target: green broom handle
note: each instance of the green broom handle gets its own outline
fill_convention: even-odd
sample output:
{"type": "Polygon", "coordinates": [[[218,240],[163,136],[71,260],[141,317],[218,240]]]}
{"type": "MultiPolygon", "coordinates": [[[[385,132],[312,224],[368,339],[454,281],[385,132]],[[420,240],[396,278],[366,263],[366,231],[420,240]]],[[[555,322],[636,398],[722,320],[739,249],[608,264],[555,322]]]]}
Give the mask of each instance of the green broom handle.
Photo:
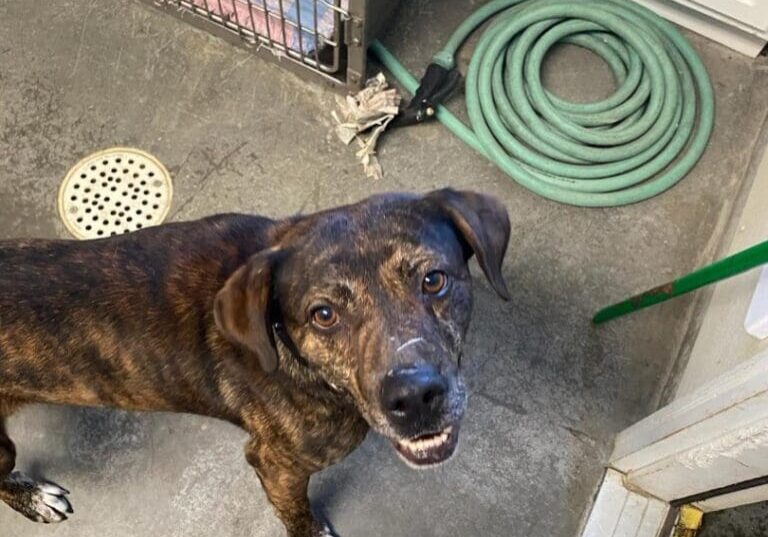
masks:
{"type": "Polygon", "coordinates": [[[712,283],[723,280],[768,263],[768,240],[690,273],[680,278],[641,293],[619,303],[607,307],[599,311],[593,318],[593,323],[600,324],[635,311],[666,301],[677,296],[685,294],[712,283]]]}

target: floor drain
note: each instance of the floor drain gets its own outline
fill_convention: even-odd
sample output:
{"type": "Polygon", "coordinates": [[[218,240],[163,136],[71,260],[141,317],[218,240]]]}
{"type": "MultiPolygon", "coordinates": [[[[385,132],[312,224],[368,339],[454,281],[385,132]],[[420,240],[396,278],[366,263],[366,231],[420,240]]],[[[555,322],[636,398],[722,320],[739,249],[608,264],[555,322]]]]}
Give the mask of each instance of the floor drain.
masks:
{"type": "Polygon", "coordinates": [[[140,150],[131,148],[111,148],[88,156],[75,165],[67,174],[59,189],[58,206],[60,215],[67,229],[78,239],[96,239],[130,232],[162,223],[168,214],[171,204],[173,190],[170,176],[166,168],[154,157],[140,150]]]}

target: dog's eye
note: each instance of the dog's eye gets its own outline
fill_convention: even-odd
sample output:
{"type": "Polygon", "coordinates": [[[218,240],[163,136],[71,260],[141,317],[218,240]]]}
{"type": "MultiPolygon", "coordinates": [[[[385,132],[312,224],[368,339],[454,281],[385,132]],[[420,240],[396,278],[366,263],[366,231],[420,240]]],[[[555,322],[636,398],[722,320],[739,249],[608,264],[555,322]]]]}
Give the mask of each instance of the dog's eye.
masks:
{"type": "Polygon", "coordinates": [[[311,315],[312,322],[317,326],[321,328],[326,329],[333,327],[338,321],[338,314],[329,306],[323,305],[317,307],[312,310],[311,315]]]}
{"type": "Polygon", "coordinates": [[[441,271],[436,270],[428,273],[424,278],[422,284],[422,289],[425,294],[436,296],[442,296],[447,289],[448,279],[447,275],[441,271]]]}

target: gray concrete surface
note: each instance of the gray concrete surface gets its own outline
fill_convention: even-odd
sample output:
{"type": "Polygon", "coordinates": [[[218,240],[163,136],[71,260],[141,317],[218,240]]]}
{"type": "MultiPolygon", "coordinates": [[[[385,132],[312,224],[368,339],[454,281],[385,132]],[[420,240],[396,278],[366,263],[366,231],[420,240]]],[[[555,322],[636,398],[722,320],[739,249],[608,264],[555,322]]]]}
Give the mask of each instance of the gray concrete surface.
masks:
{"type": "Polygon", "coordinates": [[[705,515],[702,529],[698,537],[760,537],[768,534],[768,502],[762,502],[705,515]]]}
{"type": "MultiPolygon", "coordinates": [[[[388,138],[381,152],[386,179],[374,183],[364,178],[350,148],[343,147],[330,135],[333,95],[279,68],[135,2],[53,1],[0,3],[0,237],[67,236],[55,212],[56,188],[67,169],[84,155],[116,144],[137,146],[154,153],[171,168],[177,189],[171,219],[190,219],[222,211],[246,211],[277,216],[319,209],[387,190],[425,191],[437,187],[476,188],[499,196],[509,207],[513,228],[510,253],[504,268],[514,299],[500,304],[480,278],[466,369],[472,395],[459,454],[447,465],[433,472],[413,472],[400,463],[387,445],[374,436],[344,462],[316,477],[310,496],[346,537],[485,536],[573,537],[600,476],[614,433],[652,410],[678,351],[693,302],[683,299],[595,330],[588,318],[601,305],[695,267],[713,255],[745,175],[768,110],[768,73],[765,62],[755,63],[696,36],[691,38],[713,76],[718,108],[716,129],[707,154],[691,175],[669,193],[633,207],[604,210],[575,209],[546,201],[520,188],[437,125],[399,132],[388,138]]],[[[19,450],[19,467],[45,475],[72,490],[76,516],[58,527],[32,525],[8,509],[0,508],[0,533],[3,537],[278,536],[283,534],[242,454],[244,434],[225,424],[192,416],[130,414],[104,410],[33,407],[21,411],[9,424],[19,450]]],[[[469,0],[405,1],[387,41],[412,69],[424,64],[455,23],[478,4],[469,0]]],[[[562,95],[586,100],[611,89],[608,71],[598,60],[579,50],[564,48],[554,53],[545,68],[550,87],[562,95]]]]}

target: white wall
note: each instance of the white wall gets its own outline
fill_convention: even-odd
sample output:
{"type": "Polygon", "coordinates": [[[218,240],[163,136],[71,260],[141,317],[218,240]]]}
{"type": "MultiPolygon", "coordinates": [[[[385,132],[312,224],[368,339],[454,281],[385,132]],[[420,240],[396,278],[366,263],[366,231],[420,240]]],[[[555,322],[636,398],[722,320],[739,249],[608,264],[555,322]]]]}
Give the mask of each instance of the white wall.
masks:
{"type": "MultiPolygon", "coordinates": [[[[675,398],[688,394],[726,371],[758,354],[761,350],[768,349],[768,339],[760,341],[746,333],[744,323],[751,299],[761,271],[756,269],[717,284],[711,302],[707,309],[700,332],[697,336],[686,368],[679,383],[675,398]]],[[[728,249],[728,253],[735,253],[757,243],[768,240],[768,151],[766,151],[749,194],[734,237],[728,249]]]]}
{"type": "Polygon", "coordinates": [[[633,0],[650,8],[675,23],[683,26],[746,55],[754,57],[758,55],[768,40],[768,0],[633,0]]]}

